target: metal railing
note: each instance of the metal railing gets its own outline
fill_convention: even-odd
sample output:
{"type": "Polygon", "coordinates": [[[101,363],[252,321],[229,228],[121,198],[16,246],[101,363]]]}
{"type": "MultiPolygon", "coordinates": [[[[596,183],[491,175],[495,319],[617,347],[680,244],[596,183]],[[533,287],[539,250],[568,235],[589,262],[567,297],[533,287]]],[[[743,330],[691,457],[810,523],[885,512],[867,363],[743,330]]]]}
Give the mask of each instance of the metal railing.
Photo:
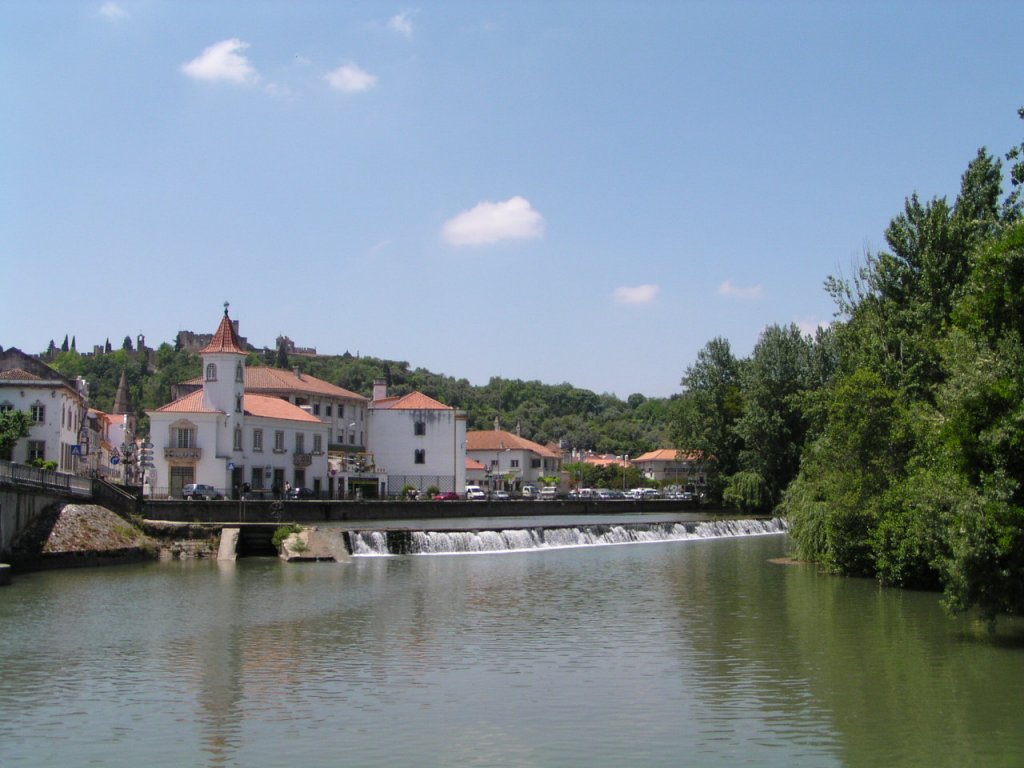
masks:
{"type": "Polygon", "coordinates": [[[92,495],[92,484],[91,479],[52,470],[42,469],[12,462],[0,460],[0,481],[5,481],[18,485],[29,487],[58,490],[73,494],[87,497],[92,495]]]}

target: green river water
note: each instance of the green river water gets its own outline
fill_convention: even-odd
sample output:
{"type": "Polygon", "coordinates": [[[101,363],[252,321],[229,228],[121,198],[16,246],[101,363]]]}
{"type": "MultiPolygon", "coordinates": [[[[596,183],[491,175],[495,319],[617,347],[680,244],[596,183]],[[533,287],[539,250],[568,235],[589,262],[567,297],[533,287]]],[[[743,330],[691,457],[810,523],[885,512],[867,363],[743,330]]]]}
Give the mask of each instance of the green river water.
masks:
{"type": "Polygon", "coordinates": [[[1024,626],[1005,621],[993,639],[968,618],[949,619],[933,594],[880,589],[874,582],[823,576],[810,567],[772,562],[786,553],[785,534],[450,556],[359,557],[348,564],[286,564],[274,559],[156,564],[19,575],[0,592],[0,766],[885,766],[1023,766],[1024,759],[1024,626]]]}

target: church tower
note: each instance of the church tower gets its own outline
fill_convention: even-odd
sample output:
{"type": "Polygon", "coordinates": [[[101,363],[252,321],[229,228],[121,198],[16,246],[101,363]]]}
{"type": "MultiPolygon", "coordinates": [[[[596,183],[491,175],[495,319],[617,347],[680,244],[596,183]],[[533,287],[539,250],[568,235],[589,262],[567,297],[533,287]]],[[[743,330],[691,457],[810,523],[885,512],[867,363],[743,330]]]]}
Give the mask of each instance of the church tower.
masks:
{"type": "Polygon", "coordinates": [[[242,345],[235,327],[228,314],[228,303],[225,302],[224,316],[210,343],[200,351],[203,363],[203,407],[222,412],[229,416],[228,420],[240,425],[244,407],[244,383],[245,361],[247,354],[242,345]]]}

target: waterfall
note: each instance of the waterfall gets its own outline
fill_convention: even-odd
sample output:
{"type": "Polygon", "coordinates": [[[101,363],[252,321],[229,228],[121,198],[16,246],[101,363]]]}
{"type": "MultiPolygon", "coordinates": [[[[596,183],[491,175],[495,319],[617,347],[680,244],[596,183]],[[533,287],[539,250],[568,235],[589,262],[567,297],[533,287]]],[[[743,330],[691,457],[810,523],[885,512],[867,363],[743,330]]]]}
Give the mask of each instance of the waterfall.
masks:
{"type": "Polygon", "coordinates": [[[518,552],[535,550],[608,545],[662,542],[786,533],[788,525],[780,517],[768,520],[720,520],[690,523],[600,524],[565,527],[467,531],[379,531],[349,531],[349,547],[354,556],[378,556],[404,554],[427,555],[518,552]]]}

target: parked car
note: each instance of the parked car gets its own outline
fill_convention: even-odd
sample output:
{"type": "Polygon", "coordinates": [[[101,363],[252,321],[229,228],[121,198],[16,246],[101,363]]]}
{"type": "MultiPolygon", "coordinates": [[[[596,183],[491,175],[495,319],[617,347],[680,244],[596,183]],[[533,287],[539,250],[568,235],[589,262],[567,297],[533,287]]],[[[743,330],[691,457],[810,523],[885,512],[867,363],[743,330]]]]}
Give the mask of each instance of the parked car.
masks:
{"type": "Polygon", "coordinates": [[[223,499],[223,495],[216,490],[213,486],[204,484],[196,484],[194,483],[185,485],[182,490],[182,498],[190,501],[195,499],[214,500],[218,500],[223,499]]]}
{"type": "Polygon", "coordinates": [[[285,498],[289,500],[298,500],[315,498],[315,493],[312,489],[305,487],[293,487],[288,490],[285,495],[285,498]]]}
{"type": "Polygon", "coordinates": [[[542,500],[553,500],[557,498],[558,494],[558,490],[557,486],[546,486],[539,491],[539,498],[542,500]]]}
{"type": "Polygon", "coordinates": [[[466,496],[467,500],[486,500],[487,496],[485,492],[478,486],[474,485],[466,485],[466,496]]]}
{"type": "Polygon", "coordinates": [[[441,492],[434,495],[433,498],[435,500],[444,501],[459,500],[458,494],[452,491],[447,492],[441,492]]]}
{"type": "Polygon", "coordinates": [[[523,498],[530,499],[538,498],[538,491],[535,485],[528,484],[523,486],[521,494],[523,498]]]}
{"type": "Polygon", "coordinates": [[[501,490],[497,490],[492,492],[491,497],[492,500],[510,500],[510,495],[507,491],[501,490]]]}

